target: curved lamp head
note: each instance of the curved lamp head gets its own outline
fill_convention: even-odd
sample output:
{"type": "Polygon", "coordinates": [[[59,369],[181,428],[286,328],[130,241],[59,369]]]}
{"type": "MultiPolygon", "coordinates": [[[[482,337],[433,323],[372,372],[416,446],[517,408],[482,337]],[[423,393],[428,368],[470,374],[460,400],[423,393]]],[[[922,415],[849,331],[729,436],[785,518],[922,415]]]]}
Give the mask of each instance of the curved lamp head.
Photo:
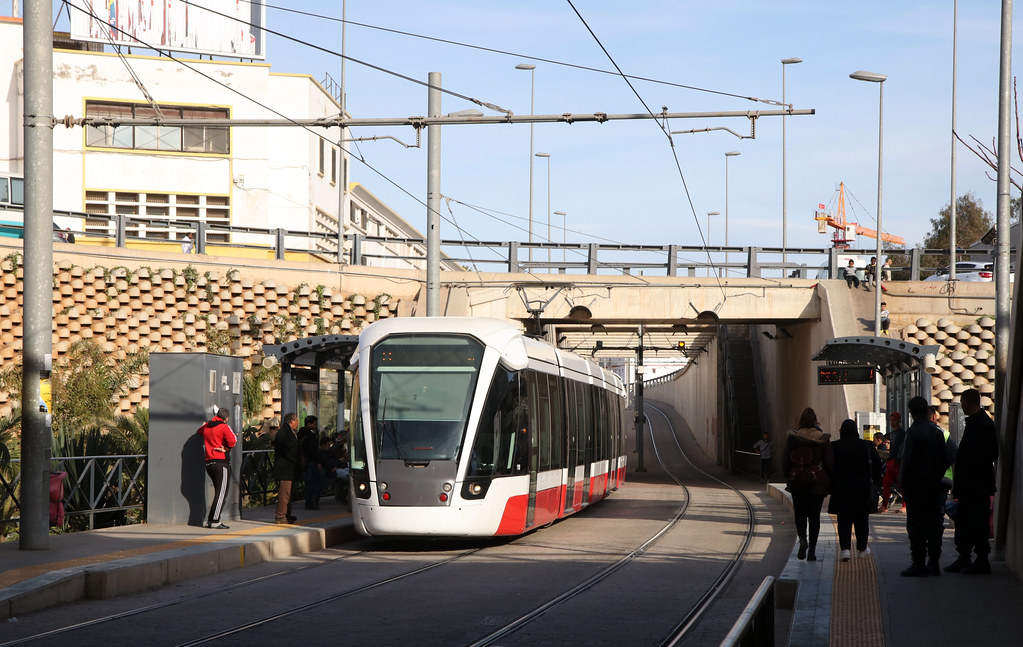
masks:
{"type": "Polygon", "coordinates": [[[529,64],[524,63],[520,64],[516,64],[515,69],[524,70],[534,70],[536,66],[532,64],[529,64]]]}
{"type": "Polygon", "coordinates": [[[732,151],[724,153],[727,158],[728,157],[741,155],[741,152],[737,151],[732,151]]]}
{"type": "Polygon", "coordinates": [[[784,65],[793,64],[797,64],[803,62],[802,58],[796,57],[782,59],[781,62],[784,65]]]}
{"type": "Polygon", "coordinates": [[[860,70],[850,74],[850,78],[863,81],[880,83],[886,81],[887,75],[860,70]]]}

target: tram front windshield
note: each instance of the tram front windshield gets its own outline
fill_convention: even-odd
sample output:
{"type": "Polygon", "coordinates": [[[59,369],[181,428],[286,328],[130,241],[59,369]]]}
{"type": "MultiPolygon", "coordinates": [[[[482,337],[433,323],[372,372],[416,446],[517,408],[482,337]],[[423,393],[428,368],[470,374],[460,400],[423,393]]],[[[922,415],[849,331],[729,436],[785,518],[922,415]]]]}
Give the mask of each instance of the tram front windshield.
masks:
{"type": "Polygon", "coordinates": [[[461,445],[483,354],[483,345],[473,338],[454,335],[413,335],[393,335],[374,346],[371,362],[371,420],[376,458],[402,460],[411,463],[456,459],[461,445]]]}

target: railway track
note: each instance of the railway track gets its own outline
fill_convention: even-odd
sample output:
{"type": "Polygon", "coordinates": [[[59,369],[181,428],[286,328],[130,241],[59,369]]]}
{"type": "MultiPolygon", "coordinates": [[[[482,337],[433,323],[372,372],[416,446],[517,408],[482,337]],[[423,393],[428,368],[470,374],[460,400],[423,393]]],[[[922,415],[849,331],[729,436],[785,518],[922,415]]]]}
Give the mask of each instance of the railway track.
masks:
{"type": "Polygon", "coordinates": [[[649,438],[660,474],[636,478],[607,501],[565,521],[509,542],[402,542],[371,540],[321,562],[193,593],[1,642],[0,647],[28,644],[106,644],[124,635],[149,644],[185,645],[302,642],[342,629],[345,642],[376,639],[376,644],[469,645],[655,644],[674,645],[684,642],[730,582],[743,560],[756,527],[752,503],[741,493],[690,461],[668,413],[651,405],[649,438]],[[180,618],[194,618],[213,608],[231,609],[214,623],[181,623],[180,618]],[[149,636],[139,636],[139,626],[168,627],[149,636]],[[726,532],[713,517],[728,516],[726,532]]]}

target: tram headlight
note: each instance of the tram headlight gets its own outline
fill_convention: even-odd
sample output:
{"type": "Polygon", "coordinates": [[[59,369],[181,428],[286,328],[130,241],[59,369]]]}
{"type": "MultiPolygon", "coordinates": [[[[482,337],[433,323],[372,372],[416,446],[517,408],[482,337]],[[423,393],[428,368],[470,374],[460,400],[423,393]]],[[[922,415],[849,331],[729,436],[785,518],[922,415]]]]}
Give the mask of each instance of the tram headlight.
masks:
{"type": "Polygon", "coordinates": [[[452,484],[449,482],[445,482],[442,486],[442,488],[443,492],[447,493],[451,492],[452,488],[452,484]]]}
{"type": "Polygon", "coordinates": [[[388,486],[386,482],[381,482],[377,485],[382,492],[386,492],[388,488],[388,486]]]}
{"type": "Polygon", "coordinates": [[[467,500],[477,500],[482,499],[486,496],[491,480],[488,478],[480,478],[464,482],[461,488],[461,498],[467,500]]]}

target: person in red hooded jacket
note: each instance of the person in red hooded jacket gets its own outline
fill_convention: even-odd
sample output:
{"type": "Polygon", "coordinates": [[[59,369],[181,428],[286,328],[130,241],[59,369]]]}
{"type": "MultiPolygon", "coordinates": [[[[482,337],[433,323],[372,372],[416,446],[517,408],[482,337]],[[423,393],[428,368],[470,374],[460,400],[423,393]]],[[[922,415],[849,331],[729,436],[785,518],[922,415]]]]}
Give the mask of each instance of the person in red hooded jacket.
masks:
{"type": "Polygon", "coordinates": [[[221,408],[212,419],[204,423],[196,432],[203,437],[205,452],[205,467],[214,485],[215,493],[204,527],[216,529],[229,529],[227,525],[222,523],[220,519],[228,491],[230,479],[230,463],[228,453],[236,444],[237,438],[227,422],[230,415],[229,409],[221,408]]]}

